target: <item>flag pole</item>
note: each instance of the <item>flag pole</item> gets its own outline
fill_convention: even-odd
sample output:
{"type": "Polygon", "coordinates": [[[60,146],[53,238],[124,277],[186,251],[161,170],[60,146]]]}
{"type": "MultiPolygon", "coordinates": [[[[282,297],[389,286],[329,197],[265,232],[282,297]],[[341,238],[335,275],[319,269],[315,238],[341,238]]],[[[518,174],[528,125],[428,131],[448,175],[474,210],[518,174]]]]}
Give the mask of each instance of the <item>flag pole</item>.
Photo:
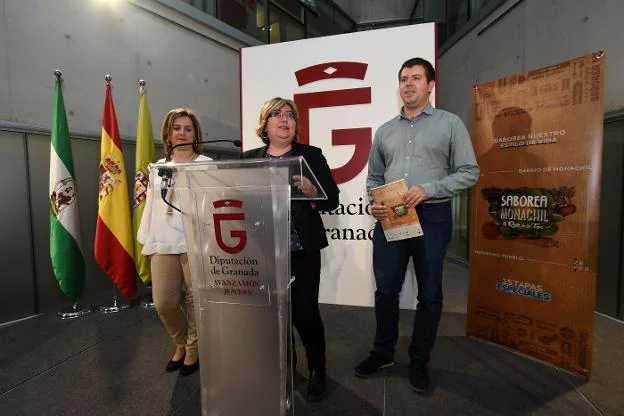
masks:
{"type": "MultiPolygon", "coordinates": [[[[74,319],[89,314],[93,312],[93,307],[88,304],[79,304],[79,295],[75,297],[75,298],[72,306],[63,309],[57,312],[56,317],[61,320],[74,319]]],[[[54,71],[55,78],[59,89],[58,93],[61,94],[62,84],[63,80],[62,76],[62,72],[59,68],[54,71]]],[[[71,153],[67,162],[73,166],[71,159],[71,153]]],[[[56,123],[57,117],[56,119],[53,114],[53,123],[56,123]]],[[[62,108],[63,114],[63,119],[65,119],[64,107],[62,108]]],[[[53,125],[51,129],[56,129],[59,127],[53,125]]],[[[69,136],[65,136],[66,140],[70,140],[69,136]]],[[[55,107],[54,111],[59,111],[59,109],[55,107]]],[[[57,102],[55,102],[55,106],[56,106],[57,102]]]]}
{"type": "MultiPolygon", "coordinates": [[[[155,304],[153,298],[152,290],[151,279],[145,286],[147,292],[143,298],[140,303],[141,307],[145,309],[155,309],[155,304]]],[[[138,81],[139,89],[139,93],[144,92],[146,84],[146,82],[143,78],[138,81]]],[[[139,150],[139,125],[137,128],[137,155],[139,150]]],[[[140,126],[141,110],[141,103],[139,106],[139,124],[140,126]]],[[[141,254],[139,250],[134,254],[139,257],[141,254]]],[[[138,156],[136,169],[138,171],[139,167],[138,156]]],[[[137,270],[138,268],[138,259],[137,261],[137,270]]],[[[151,128],[150,129],[150,135],[151,137],[151,128]]],[[[150,137],[150,142],[153,138],[150,137]]],[[[141,277],[142,281],[143,279],[142,275],[141,277]]]]}
{"type": "MultiPolygon", "coordinates": [[[[127,309],[130,307],[129,303],[121,302],[118,299],[117,290],[114,280],[113,283],[113,297],[111,305],[101,305],[99,308],[100,312],[105,314],[116,313],[127,309]]],[[[108,87],[111,83],[112,79],[111,75],[107,74],[105,76],[105,82],[108,87]]]]}

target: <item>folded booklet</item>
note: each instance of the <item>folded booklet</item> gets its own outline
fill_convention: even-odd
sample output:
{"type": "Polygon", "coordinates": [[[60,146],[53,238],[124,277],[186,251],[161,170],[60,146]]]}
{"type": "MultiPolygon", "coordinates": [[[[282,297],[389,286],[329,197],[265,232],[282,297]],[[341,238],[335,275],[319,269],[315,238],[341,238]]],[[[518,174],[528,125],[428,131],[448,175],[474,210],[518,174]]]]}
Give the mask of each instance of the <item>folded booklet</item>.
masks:
{"type": "Polygon", "coordinates": [[[370,189],[370,193],[376,203],[385,205],[389,210],[389,217],[380,222],[387,241],[396,241],[420,236],[424,235],[415,208],[408,208],[404,203],[403,196],[408,190],[406,180],[402,179],[397,181],[370,189]]]}

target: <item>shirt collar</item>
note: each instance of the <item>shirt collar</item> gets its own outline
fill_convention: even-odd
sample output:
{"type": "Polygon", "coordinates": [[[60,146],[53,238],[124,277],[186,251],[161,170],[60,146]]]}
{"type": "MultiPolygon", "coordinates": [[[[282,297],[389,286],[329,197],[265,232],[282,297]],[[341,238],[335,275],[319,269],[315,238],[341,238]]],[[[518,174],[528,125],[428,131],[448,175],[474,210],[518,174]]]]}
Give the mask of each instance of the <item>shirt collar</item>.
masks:
{"type": "MultiPolygon", "coordinates": [[[[422,110],[421,114],[432,115],[434,109],[429,101],[423,110],[422,110]]],[[[404,108],[405,107],[401,107],[400,113],[398,117],[400,119],[404,119],[409,120],[405,115],[404,108]]]]}

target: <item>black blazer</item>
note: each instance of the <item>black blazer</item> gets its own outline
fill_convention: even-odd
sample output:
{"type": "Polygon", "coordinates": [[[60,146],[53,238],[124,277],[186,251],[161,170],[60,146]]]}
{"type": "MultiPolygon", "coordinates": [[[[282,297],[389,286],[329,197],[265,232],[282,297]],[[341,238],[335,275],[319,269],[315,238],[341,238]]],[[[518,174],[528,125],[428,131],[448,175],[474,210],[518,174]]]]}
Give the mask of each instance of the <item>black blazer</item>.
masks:
{"type": "MultiPolygon", "coordinates": [[[[328,246],[325,230],[319,211],[327,211],[335,209],[339,202],[339,190],[334,180],[326,160],[320,148],[294,142],[292,148],[290,156],[303,156],[327,195],[328,200],[302,201],[291,201],[291,218],[303,246],[305,250],[319,250],[328,246]]],[[[267,146],[244,152],[240,158],[266,158],[267,146]]]]}

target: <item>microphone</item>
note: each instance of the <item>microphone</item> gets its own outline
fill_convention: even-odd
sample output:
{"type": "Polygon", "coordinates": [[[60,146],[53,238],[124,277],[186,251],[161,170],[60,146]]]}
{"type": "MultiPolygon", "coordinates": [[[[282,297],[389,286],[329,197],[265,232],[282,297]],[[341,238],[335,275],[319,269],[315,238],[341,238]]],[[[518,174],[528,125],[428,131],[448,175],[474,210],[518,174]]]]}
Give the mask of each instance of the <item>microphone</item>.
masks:
{"type": "MultiPolygon", "coordinates": [[[[171,205],[166,199],[167,193],[172,181],[173,169],[166,167],[162,167],[158,169],[158,174],[161,178],[161,197],[165,203],[180,212],[181,212],[178,208],[171,205]]],[[[196,140],[190,143],[180,143],[173,146],[171,148],[167,154],[165,159],[165,163],[170,162],[174,150],[179,147],[188,146],[194,146],[199,143],[204,144],[210,143],[227,142],[232,144],[237,147],[243,146],[241,140],[217,139],[209,140],[199,142],[196,140]]]]}

